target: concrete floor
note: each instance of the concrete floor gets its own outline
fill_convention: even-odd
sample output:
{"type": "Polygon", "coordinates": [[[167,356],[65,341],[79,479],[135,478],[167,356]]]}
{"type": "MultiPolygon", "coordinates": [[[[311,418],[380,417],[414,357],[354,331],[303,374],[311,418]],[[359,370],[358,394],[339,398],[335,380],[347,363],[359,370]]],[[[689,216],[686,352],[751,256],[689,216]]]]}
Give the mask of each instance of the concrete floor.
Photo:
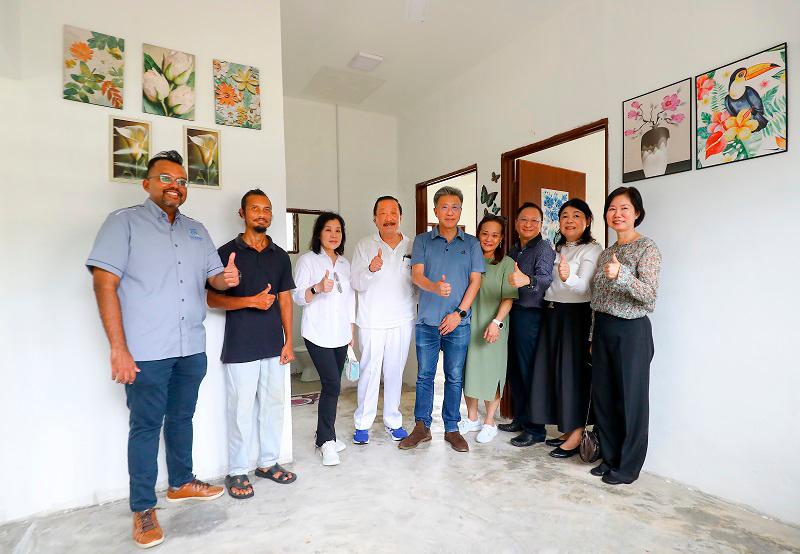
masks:
{"type": "MultiPolygon", "coordinates": [[[[634,485],[612,487],[600,483],[577,458],[561,461],[549,457],[546,446],[518,449],[508,444],[509,435],[501,432],[493,443],[479,446],[469,434],[470,453],[456,453],[442,440],[441,395],[437,396],[432,441],[412,451],[399,451],[383,432],[379,414],[368,446],[356,446],[350,442],[356,391],[348,389],[340,399],[337,432],[349,444],[338,467],[323,467],[311,443],[316,421],[316,405],[293,408],[295,461],[290,467],[300,475],[294,485],[281,485],[255,478],[255,497],[241,502],[226,496],[210,503],[174,506],[161,500],[158,515],[167,539],[154,550],[161,553],[312,552],[615,552],[800,552],[800,530],[646,473],[634,485]]],[[[27,553],[139,552],[130,539],[131,516],[126,501],[0,526],[0,552],[27,553]]],[[[414,392],[403,393],[403,413],[413,414],[414,392]]]]}

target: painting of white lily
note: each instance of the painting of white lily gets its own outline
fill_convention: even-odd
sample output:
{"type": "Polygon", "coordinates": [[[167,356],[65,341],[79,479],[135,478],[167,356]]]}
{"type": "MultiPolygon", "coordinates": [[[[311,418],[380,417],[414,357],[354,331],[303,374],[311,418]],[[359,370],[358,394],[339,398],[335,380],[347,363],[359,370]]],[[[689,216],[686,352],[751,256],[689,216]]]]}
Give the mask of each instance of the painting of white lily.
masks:
{"type": "Polygon", "coordinates": [[[255,67],[214,59],[213,64],[215,108],[215,124],[226,125],[254,129],[261,129],[261,115],[259,70],[255,67]]]}
{"type": "Polygon", "coordinates": [[[189,184],[209,188],[220,188],[220,134],[218,130],[186,126],[184,130],[184,158],[187,164],[187,179],[189,184]]]}
{"type": "Polygon", "coordinates": [[[143,111],[147,113],[189,120],[194,120],[195,98],[195,55],[151,45],[143,44],[143,111]]]}
{"type": "Polygon", "coordinates": [[[147,172],[147,163],[149,159],[151,150],[151,128],[149,122],[111,116],[110,157],[110,177],[112,181],[136,183],[141,183],[147,172]]]}

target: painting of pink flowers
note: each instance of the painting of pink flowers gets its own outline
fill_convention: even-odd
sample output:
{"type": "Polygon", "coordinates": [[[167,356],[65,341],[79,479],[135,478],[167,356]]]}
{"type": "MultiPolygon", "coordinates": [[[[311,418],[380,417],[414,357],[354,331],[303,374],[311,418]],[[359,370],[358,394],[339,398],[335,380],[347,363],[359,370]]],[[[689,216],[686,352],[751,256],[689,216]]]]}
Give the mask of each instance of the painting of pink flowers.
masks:
{"type": "Polygon", "coordinates": [[[159,115],[189,120],[194,120],[195,96],[195,55],[147,44],[143,44],[143,90],[142,99],[144,112],[159,115]]]}
{"type": "Polygon", "coordinates": [[[690,112],[691,108],[691,78],[687,79],[630,99],[623,102],[623,183],[691,170],[691,157],[692,153],[690,112]]]}
{"type": "Polygon", "coordinates": [[[787,132],[787,83],[786,42],[767,50],[695,77],[695,91],[697,100],[696,135],[696,169],[786,152],[788,147],[787,132]]]}

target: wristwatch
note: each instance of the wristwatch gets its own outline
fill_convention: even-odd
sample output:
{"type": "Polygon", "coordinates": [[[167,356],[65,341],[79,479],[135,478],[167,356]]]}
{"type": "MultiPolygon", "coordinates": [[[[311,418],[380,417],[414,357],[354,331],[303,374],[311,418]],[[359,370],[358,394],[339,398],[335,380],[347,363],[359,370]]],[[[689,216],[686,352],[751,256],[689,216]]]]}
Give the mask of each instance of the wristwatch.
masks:
{"type": "Polygon", "coordinates": [[[496,319],[493,319],[492,322],[497,325],[499,329],[503,329],[504,327],[504,322],[496,319]]]}
{"type": "Polygon", "coordinates": [[[467,316],[467,312],[464,310],[462,310],[457,307],[454,311],[456,313],[463,319],[464,318],[467,316]]]}
{"type": "Polygon", "coordinates": [[[312,286],[310,288],[312,295],[316,295],[317,293],[317,292],[312,284],[312,286]]]}

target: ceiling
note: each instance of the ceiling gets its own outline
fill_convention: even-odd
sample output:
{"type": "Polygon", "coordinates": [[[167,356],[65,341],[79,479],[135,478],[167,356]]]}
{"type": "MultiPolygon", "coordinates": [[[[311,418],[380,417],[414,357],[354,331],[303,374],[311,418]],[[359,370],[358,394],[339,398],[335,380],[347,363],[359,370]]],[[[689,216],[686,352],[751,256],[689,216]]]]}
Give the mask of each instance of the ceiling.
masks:
{"type": "Polygon", "coordinates": [[[422,23],[407,18],[408,0],[281,0],[284,95],[352,106],[369,111],[396,114],[425,97],[515,39],[541,24],[558,5],[557,0],[430,0],[422,23]],[[349,69],[347,64],[358,51],[381,55],[385,59],[374,71],[366,73],[349,69]]]}

